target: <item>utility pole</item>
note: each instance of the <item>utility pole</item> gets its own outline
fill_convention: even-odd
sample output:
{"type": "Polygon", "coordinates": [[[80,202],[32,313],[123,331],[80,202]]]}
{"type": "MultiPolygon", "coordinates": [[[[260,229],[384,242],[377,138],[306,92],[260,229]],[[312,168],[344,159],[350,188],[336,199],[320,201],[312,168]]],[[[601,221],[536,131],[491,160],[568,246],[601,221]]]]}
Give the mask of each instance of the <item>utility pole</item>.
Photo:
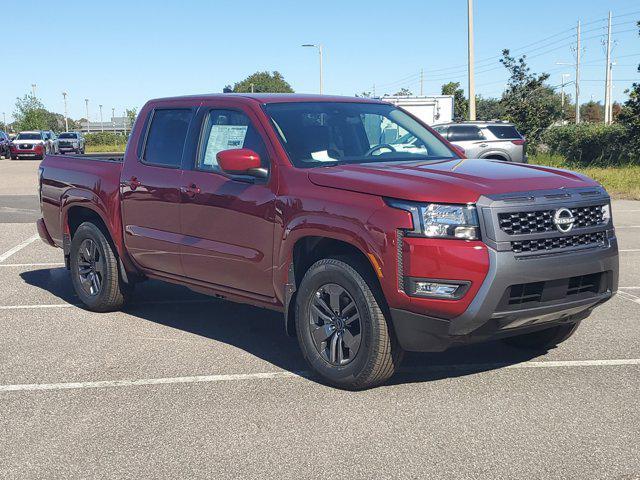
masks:
{"type": "Polygon", "coordinates": [[[611,80],[611,19],[611,11],[609,11],[608,18],[608,24],[606,46],[606,69],[605,92],[605,113],[604,124],[611,124],[610,110],[611,94],[610,88],[611,80]]]}
{"type": "Polygon", "coordinates": [[[474,60],[473,29],[473,0],[467,0],[468,6],[468,91],[469,101],[468,99],[469,107],[469,120],[472,121],[476,120],[475,84],[474,77],[474,60]]]}
{"type": "Polygon", "coordinates": [[[376,98],[376,85],[374,82],[373,87],[373,98],[376,98]]]}
{"type": "Polygon", "coordinates": [[[127,122],[128,118],[126,110],[123,113],[123,129],[124,135],[126,138],[127,132],[127,122]]]}
{"type": "Polygon", "coordinates": [[[6,113],[4,112],[2,112],[3,116],[3,127],[8,133],[8,129],[6,121],[6,113]]]}
{"type": "Polygon", "coordinates": [[[254,85],[255,84],[251,83],[250,84],[251,93],[254,93],[254,85]]]}
{"type": "Polygon", "coordinates": [[[85,98],[86,111],[87,125],[87,133],[91,132],[90,131],[89,109],[89,99],[87,98],[85,98]]]}
{"type": "Polygon", "coordinates": [[[36,95],[36,86],[38,86],[34,83],[35,84],[31,84],[32,90],[32,95],[35,99],[36,95]]]}
{"type": "Polygon", "coordinates": [[[115,108],[112,107],[112,118],[111,120],[113,132],[115,135],[116,130],[115,117],[115,108]]]}
{"type": "Polygon", "coordinates": [[[67,92],[63,91],[62,93],[64,104],[64,115],[65,127],[65,131],[67,132],[69,131],[68,126],[68,122],[67,103],[67,92]]]}
{"type": "Polygon", "coordinates": [[[576,124],[580,123],[580,108],[579,95],[580,91],[579,87],[580,73],[580,56],[581,52],[580,33],[580,21],[578,21],[577,26],[577,37],[576,54],[576,58],[575,89],[575,122],[576,124]]]}
{"type": "Polygon", "coordinates": [[[101,104],[99,104],[100,117],[101,131],[102,132],[104,132],[104,125],[103,120],[102,109],[103,105],[101,104]]]}
{"type": "Polygon", "coordinates": [[[609,65],[609,83],[608,87],[609,97],[609,124],[613,123],[613,107],[612,92],[613,86],[612,81],[612,69],[616,64],[616,62],[612,61],[611,61],[609,65]]]}
{"type": "Polygon", "coordinates": [[[424,91],[423,87],[424,83],[424,72],[422,68],[420,71],[420,96],[422,96],[424,95],[424,91]]]}

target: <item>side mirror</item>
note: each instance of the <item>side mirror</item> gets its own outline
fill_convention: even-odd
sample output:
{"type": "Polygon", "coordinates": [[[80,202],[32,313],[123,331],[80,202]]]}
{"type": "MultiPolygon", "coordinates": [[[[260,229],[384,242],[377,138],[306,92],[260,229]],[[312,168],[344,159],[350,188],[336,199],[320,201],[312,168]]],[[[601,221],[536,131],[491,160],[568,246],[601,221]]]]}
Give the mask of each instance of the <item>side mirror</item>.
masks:
{"type": "Polygon", "coordinates": [[[268,175],[267,169],[261,168],[261,162],[260,157],[255,151],[248,149],[232,149],[218,152],[216,156],[218,164],[223,171],[230,174],[239,175],[249,175],[260,178],[266,178],[268,175]]]}
{"type": "Polygon", "coordinates": [[[464,148],[460,146],[455,144],[451,144],[451,146],[458,155],[463,159],[467,158],[466,155],[465,149],[464,148]]]}

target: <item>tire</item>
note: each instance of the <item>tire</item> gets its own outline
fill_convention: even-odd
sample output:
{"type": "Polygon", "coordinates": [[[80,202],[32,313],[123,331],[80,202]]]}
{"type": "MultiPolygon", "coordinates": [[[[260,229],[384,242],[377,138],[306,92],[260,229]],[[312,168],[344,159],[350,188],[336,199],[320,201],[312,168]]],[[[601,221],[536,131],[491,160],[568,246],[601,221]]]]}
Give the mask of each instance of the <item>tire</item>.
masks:
{"type": "Polygon", "coordinates": [[[13,160],[18,160],[19,158],[20,157],[16,155],[12,155],[11,158],[13,160]]]}
{"type": "Polygon", "coordinates": [[[98,312],[105,312],[118,310],[122,308],[128,299],[131,290],[120,277],[117,258],[111,245],[101,228],[90,222],[84,222],[78,228],[73,236],[70,253],[70,265],[72,282],[76,293],[84,305],[90,310],[98,312]],[[92,276],[97,276],[96,281],[92,276]]]}
{"type": "Polygon", "coordinates": [[[578,328],[580,321],[574,323],[561,325],[538,331],[522,335],[502,339],[503,342],[513,347],[537,350],[547,350],[552,349],[572,336],[578,328]]]}
{"type": "Polygon", "coordinates": [[[298,340],[303,356],[313,370],[327,383],[336,387],[352,390],[366,389],[383,383],[393,375],[401,363],[403,353],[384,314],[385,306],[381,293],[373,294],[379,290],[365,269],[349,259],[339,258],[328,258],[314,263],[305,274],[296,295],[296,328],[298,340]],[[331,310],[333,319],[328,315],[331,310]]]}

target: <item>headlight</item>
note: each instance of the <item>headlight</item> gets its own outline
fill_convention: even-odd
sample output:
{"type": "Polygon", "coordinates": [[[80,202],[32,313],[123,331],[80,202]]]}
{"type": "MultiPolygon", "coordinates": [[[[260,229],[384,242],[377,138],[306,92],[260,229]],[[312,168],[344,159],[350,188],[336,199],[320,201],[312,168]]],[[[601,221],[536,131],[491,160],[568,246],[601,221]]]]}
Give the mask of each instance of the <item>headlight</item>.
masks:
{"type": "Polygon", "coordinates": [[[611,215],[610,204],[606,204],[601,207],[602,215],[602,219],[605,224],[608,224],[611,219],[611,215]]]}
{"type": "Polygon", "coordinates": [[[478,216],[474,205],[421,204],[420,204],[391,200],[386,201],[390,206],[411,212],[414,228],[406,233],[432,238],[441,238],[474,240],[480,238],[478,216]]]}

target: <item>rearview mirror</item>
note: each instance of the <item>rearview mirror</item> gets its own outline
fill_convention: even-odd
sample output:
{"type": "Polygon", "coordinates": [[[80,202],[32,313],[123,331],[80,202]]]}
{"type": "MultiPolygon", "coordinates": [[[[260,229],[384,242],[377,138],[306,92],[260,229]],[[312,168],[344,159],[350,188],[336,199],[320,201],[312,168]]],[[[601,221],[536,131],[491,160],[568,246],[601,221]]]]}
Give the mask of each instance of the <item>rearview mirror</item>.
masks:
{"type": "Polygon", "coordinates": [[[216,156],[218,164],[223,171],[230,174],[239,175],[249,175],[261,178],[266,178],[268,174],[266,169],[261,167],[261,160],[259,154],[252,150],[248,149],[232,149],[218,152],[216,156]]]}

